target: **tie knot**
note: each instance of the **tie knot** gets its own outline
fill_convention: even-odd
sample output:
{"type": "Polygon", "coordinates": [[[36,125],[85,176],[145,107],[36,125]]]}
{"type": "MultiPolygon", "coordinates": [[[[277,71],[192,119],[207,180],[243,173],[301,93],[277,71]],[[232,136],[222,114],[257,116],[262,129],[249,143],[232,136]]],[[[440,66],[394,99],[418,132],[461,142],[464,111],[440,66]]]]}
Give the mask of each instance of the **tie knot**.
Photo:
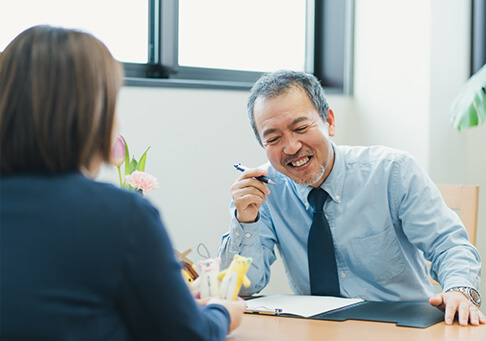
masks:
{"type": "Polygon", "coordinates": [[[310,205],[311,205],[314,210],[314,212],[318,212],[323,211],[323,205],[328,196],[327,192],[320,188],[313,188],[310,192],[308,196],[308,200],[310,205]]]}

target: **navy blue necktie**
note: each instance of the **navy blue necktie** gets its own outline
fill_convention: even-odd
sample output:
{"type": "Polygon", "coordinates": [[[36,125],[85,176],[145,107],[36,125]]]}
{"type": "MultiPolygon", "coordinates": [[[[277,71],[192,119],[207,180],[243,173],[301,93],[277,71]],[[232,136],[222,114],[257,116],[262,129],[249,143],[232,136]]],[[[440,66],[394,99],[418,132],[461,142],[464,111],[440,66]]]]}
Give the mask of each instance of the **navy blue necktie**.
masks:
{"type": "Polygon", "coordinates": [[[313,221],[311,227],[308,238],[308,252],[309,272],[312,295],[329,296],[340,296],[340,292],[335,253],[330,227],[323,211],[323,205],[329,194],[320,188],[313,188],[309,194],[308,200],[314,211],[313,221]]]}

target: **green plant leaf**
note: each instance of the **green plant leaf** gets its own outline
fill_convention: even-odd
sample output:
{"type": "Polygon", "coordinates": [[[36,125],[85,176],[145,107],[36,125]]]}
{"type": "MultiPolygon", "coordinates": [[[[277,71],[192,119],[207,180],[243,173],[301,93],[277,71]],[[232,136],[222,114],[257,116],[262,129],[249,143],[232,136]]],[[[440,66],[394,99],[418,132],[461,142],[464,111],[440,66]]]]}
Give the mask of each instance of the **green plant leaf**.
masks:
{"type": "Polygon", "coordinates": [[[125,175],[131,174],[131,172],[129,172],[129,152],[128,145],[125,139],[122,137],[124,142],[125,148],[125,175]]]}
{"type": "Polygon", "coordinates": [[[451,113],[451,121],[454,127],[460,130],[476,126],[485,122],[486,120],[486,63],[482,68],[471,77],[466,83],[459,94],[453,102],[451,113]]]}
{"type": "Polygon", "coordinates": [[[132,174],[136,169],[137,171],[137,167],[138,163],[135,159],[135,158],[132,157],[132,158],[129,164],[129,173],[127,174],[132,174]]]}
{"type": "Polygon", "coordinates": [[[137,168],[137,170],[141,171],[145,171],[145,167],[146,161],[147,153],[150,148],[150,146],[149,146],[144,153],[140,159],[137,168]]]}

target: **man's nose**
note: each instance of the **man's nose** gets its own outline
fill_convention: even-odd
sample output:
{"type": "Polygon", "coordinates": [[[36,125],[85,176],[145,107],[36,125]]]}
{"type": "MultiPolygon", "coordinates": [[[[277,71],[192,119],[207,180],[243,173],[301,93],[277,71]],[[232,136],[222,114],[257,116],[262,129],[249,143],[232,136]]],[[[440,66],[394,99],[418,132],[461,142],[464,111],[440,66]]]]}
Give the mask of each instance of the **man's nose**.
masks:
{"type": "Polygon", "coordinates": [[[291,135],[286,136],[285,140],[284,153],[288,155],[292,155],[297,153],[302,147],[302,144],[300,140],[295,136],[291,134],[291,135]]]}

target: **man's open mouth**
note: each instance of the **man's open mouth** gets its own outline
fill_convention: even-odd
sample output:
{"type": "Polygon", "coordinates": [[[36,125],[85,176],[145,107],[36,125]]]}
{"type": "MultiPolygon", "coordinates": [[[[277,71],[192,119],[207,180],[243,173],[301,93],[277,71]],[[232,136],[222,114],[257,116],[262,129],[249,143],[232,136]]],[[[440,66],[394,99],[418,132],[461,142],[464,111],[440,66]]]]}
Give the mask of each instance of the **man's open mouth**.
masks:
{"type": "Polygon", "coordinates": [[[293,167],[300,167],[306,164],[310,161],[311,157],[312,156],[307,156],[297,161],[293,162],[290,162],[287,164],[293,167]]]}

